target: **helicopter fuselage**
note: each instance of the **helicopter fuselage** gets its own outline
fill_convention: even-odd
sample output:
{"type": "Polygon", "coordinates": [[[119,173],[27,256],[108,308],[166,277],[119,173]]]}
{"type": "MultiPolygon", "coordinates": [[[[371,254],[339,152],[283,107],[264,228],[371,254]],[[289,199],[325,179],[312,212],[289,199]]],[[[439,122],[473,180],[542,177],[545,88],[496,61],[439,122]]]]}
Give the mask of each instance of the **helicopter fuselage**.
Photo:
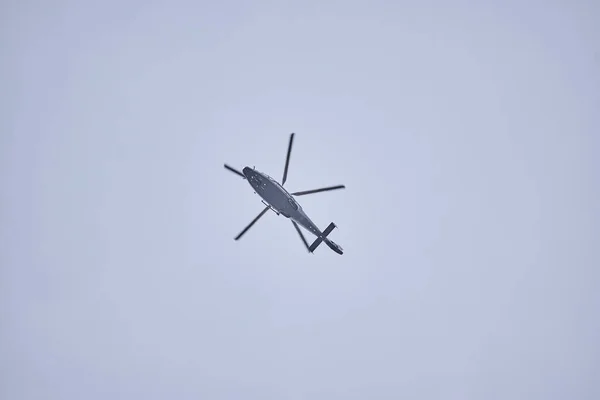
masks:
{"type": "Polygon", "coordinates": [[[294,221],[316,236],[320,238],[323,234],[319,228],[314,224],[291,194],[280,184],[272,178],[266,174],[249,167],[245,167],[242,172],[254,190],[272,210],[294,221]]]}

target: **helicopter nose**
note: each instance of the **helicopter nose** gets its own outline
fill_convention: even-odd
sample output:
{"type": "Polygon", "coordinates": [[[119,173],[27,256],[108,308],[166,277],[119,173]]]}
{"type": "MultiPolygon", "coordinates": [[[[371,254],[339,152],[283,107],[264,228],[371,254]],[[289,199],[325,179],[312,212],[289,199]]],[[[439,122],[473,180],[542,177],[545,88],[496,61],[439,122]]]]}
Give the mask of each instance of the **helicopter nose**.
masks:
{"type": "Polygon", "coordinates": [[[248,179],[252,172],[252,169],[248,167],[244,167],[242,171],[244,175],[245,175],[248,179]]]}

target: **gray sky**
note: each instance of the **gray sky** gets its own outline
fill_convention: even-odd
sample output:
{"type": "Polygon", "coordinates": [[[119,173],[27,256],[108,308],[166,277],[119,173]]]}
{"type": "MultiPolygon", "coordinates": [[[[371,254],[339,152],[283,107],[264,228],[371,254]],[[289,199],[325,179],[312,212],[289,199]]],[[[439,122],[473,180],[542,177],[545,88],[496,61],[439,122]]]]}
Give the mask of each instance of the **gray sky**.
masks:
{"type": "Polygon", "coordinates": [[[471,1],[356,2],[236,2],[8,1],[1,5],[0,178],[0,399],[19,399],[600,399],[600,272],[599,226],[600,142],[600,6],[594,1],[507,1],[477,5],[471,1]],[[247,183],[222,168],[224,161],[240,168],[249,165],[281,179],[289,132],[297,133],[286,187],[296,191],[343,183],[347,190],[297,198],[321,229],[333,221],[339,226],[330,236],[346,250],[342,257],[323,246],[309,256],[289,221],[270,212],[237,243],[232,239],[263,207],[247,183]]]}

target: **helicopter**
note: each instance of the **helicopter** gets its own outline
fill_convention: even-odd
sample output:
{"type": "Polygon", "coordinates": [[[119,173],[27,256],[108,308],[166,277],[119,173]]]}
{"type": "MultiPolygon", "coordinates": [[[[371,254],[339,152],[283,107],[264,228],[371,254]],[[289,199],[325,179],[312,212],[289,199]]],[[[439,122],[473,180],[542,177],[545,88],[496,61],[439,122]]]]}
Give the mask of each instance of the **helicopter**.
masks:
{"type": "Polygon", "coordinates": [[[248,182],[253,189],[255,194],[259,195],[265,207],[233,240],[239,240],[266,212],[270,210],[291,220],[293,225],[309,253],[313,253],[318,246],[323,242],[336,253],[342,255],[343,251],[342,247],[327,237],[337,227],[333,222],[322,232],[308,216],[299,203],[293,197],[346,188],[345,185],[339,185],[290,193],[283,187],[287,179],[290,157],[295,134],[291,132],[282,180],[278,182],[267,174],[246,166],[240,171],[226,164],[223,166],[228,170],[238,175],[248,182]],[[300,225],[317,237],[310,246],[298,225],[300,225]]]}

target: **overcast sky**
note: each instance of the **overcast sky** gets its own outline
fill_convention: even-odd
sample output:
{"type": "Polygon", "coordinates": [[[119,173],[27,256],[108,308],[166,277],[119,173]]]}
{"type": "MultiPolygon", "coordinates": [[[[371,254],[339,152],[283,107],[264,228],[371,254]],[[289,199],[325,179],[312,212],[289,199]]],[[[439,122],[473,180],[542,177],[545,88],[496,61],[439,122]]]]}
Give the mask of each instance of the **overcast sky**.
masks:
{"type": "Polygon", "coordinates": [[[583,399],[600,399],[600,161],[600,5],[594,1],[353,1],[254,2],[246,1],[7,1],[1,4],[0,151],[0,398],[9,400],[100,399],[583,399]],[[286,187],[295,191],[345,183],[346,190],[297,197],[306,212],[323,230],[332,220],[339,227],[329,236],[346,250],[342,257],[322,245],[310,256],[288,219],[268,212],[239,242],[232,240],[264,207],[247,182],[222,168],[224,161],[241,169],[248,164],[281,180],[290,132],[297,132],[286,187]]]}

